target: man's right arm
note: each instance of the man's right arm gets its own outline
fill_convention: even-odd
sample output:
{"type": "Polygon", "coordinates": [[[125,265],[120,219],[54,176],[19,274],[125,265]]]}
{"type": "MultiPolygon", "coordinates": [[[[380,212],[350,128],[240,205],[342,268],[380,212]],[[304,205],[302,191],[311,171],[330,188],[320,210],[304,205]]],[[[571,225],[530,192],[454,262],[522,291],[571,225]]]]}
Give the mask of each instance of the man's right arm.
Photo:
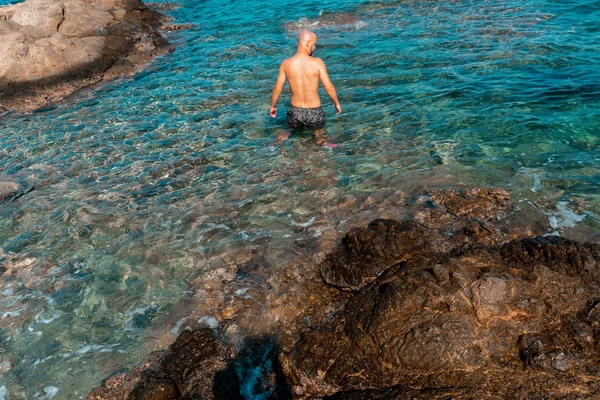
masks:
{"type": "Polygon", "coordinates": [[[270,112],[271,117],[275,118],[277,114],[276,105],[277,102],[281,93],[286,80],[286,76],[284,71],[283,62],[280,67],[278,76],[274,87],[272,93],[270,112]]]}
{"type": "Polygon", "coordinates": [[[319,77],[328,95],[334,103],[336,111],[336,114],[340,114],[342,110],[334,86],[330,80],[324,63],[321,59],[318,59],[319,63],[320,63],[319,68],[319,77]]]}

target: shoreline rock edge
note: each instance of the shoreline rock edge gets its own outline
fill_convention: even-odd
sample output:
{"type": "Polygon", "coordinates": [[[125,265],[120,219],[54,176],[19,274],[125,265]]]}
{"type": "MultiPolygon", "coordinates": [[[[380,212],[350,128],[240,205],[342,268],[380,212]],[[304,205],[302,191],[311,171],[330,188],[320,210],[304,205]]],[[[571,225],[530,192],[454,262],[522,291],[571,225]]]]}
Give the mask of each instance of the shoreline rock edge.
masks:
{"type": "Polygon", "coordinates": [[[458,189],[433,191],[425,197],[411,221],[375,220],[366,227],[352,229],[318,267],[324,288],[335,287],[345,299],[340,306],[323,311],[327,316],[303,327],[292,344],[282,349],[274,337],[246,338],[234,347],[224,331],[205,328],[184,329],[170,349],[154,353],[138,367],[111,377],[90,393],[88,399],[238,399],[245,385],[243,370],[264,372],[253,388],[265,399],[307,398],[344,399],[473,399],[533,398],[568,399],[593,399],[600,390],[600,357],[596,354],[600,341],[600,243],[580,243],[556,236],[540,236],[540,229],[524,228],[522,215],[507,223],[508,196],[502,189],[458,189]]]}

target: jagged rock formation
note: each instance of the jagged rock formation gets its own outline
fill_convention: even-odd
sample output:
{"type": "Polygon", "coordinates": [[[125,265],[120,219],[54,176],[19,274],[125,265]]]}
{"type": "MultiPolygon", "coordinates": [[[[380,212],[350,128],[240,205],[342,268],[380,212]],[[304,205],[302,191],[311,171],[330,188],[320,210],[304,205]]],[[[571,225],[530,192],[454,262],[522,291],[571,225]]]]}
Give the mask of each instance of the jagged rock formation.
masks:
{"type": "MultiPolygon", "coordinates": [[[[598,392],[600,380],[596,373],[600,365],[596,350],[600,339],[596,312],[600,297],[600,244],[581,244],[557,237],[536,237],[512,242],[499,246],[473,245],[446,253],[430,253],[413,256],[386,269],[371,283],[363,287],[330,322],[306,333],[285,358],[288,375],[297,386],[297,392],[309,397],[376,398],[373,388],[393,389],[396,394],[390,398],[408,398],[417,393],[458,398],[593,398],[598,392]]],[[[395,225],[396,221],[378,221],[379,225],[395,225]]]]}
{"type": "MultiPolygon", "coordinates": [[[[266,365],[278,367],[265,370],[264,385],[270,385],[271,391],[262,390],[260,398],[397,399],[595,399],[600,390],[600,358],[597,353],[600,339],[600,244],[580,243],[556,236],[539,236],[549,228],[546,220],[532,218],[526,226],[524,215],[510,205],[506,191],[494,189],[460,189],[432,191],[412,201],[413,218],[400,221],[376,219],[366,227],[353,229],[317,268],[323,280],[322,289],[311,287],[310,301],[323,305],[323,312],[298,316],[300,331],[280,352],[275,341],[266,365]],[[331,299],[332,286],[339,291],[339,299],[331,299]]],[[[174,399],[193,398],[222,399],[240,397],[241,368],[230,368],[265,352],[231,346],[214,365],[228,364],[219,371],[211,370],[212,380],[205,375],[202,358],[192,362],[163,363],[159,369],[145,368],[145,376],[182,376],[169,371],[187,369],[182,382],[177,387],[212,387],[197,398],[188,391],[170,392],[174,399]],[[232,389],[226,393],[214,389],[224,386],[232,389]],[[226,354],[235,355],[225,363],[226,354]]],[[[142,396],[131,390],[118,392],[122,399],[160,398],[157,385],[146,384],[151,389],[142,396]]],[[[112,398],[111,380],[94,392],[95,400],[112,398]]],[[[219,331],[213,339],[227,348],[227,333],[219,331]]],[[[122,382],[134,381],[143,365],[128,375],[121,375],[122,382]]],[[[199,331],[186,331],[177,340],[183,340],[199,331]]],[[[197,351],[192,342],[187,351],[197,351]]]]}
{"type": "Polygon", "coordinates": [[[155,56],[166,52],[171,48],[157,29],[167,21],[167,17],[150,10],[139,0],[27,0],[12,6],[0,7],[0,112],[8,110],[31,110],[63,99],[78,89],[100,81],[134,73],[149,62],[155,56]]]}

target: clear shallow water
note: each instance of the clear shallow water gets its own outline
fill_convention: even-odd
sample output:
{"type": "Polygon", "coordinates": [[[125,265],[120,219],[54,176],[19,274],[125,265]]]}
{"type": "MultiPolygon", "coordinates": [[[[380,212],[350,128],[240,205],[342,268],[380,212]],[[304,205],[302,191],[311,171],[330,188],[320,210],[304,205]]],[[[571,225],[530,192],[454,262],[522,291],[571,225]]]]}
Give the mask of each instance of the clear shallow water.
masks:
{"type": "Polygon", "coordinates": [[[599,165],[600,157],[600,7],[597,2],[514,1],[416,2],[303,2],[287,0],[273,5],[254,1],[208,2],[181,1],[182,7],[168,12],[180,23],[192,22],[195,28],[168,35],[177,51],[155,61],[143,74],[80,93],[57,106],[26,115],[13,114],[0,117],[0,180],[11,180],[34,190],[18,199],[0,204],[0,258],[7,271],[0,278],[0,398],[80,399],[110,372],[137,363],[146,353],[143,335],[193,289],[189,282],[226,261],[231,253],[268,244],[277,255],[300,251],[294,242],[319,232],[297,228],[321,220],[320,230],[337,229],[329,210],[335,209],[347,194],[366,196],[384,191],[416,191],[431,185],[477,184],[505,187],[515,199],[532,201],[554,216],[555,225],[573,222],[600,227],[599,165]],[[309,135],[294,136],[281,146],[271,146],[283,126],[289,94],[283,93],[276,121],[268,116],[270,93],[281,58],[293,55],[297,27],[310,23],[319,37],[316,55],[325,59],[345,112],[337,117],[323,92],[329,140],[339,145],[335,149],[317,147],[309,135]]]}

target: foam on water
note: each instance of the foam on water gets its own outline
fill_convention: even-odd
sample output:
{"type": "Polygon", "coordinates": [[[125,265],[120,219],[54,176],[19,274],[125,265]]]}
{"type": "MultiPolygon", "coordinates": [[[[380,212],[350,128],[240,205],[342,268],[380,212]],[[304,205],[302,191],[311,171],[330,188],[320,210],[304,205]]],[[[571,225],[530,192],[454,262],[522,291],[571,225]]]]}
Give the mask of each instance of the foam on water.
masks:
{"type": "Polygon", "coordinates": [[[569,202],[558,202],[556,206],[558,211],[550,214],[548,218],[551,226],[554,229],[573,227],[582,221],[587,217],[587,213],[581,214],[582,215],[577,214],[572,210],[568,206],[569,202]]]}
{"type": "Polygon", "coordinates": [[[581,223],[599,228],[600,146],[600,77],[597,29],[600,7],[586,0],[564,3],[546,0],[400,2],[320,1],[283,1],[266,4],[258,1],[184,0],[181,8],[168,11],[180,23],[193,23],[193,28],[167,34],[177,50],[155,61],[144,73],[77,94],[61,104],[32,113],[4,115],[0,121],[0,180],[34,189],[0,205],[0,342],[8,366],[0,384],[0,399],[52,396],[56,399],[80,398],[116,369],[132,366],[154,349],[147,332],[160,328],[170,337],[192,321],[216,328],[220,325],[209,311],[192,319],[177,313],[197,291],[203,294],[197,304],[260,296],[245,273],[227,275],[231,264],[245,265],[254,254],[264,255],[263,274],[297,260],[308,261],[322,242],[337,241],[362,216],[376,218],[398,199],[433,187],[462,184],[499,186],[508,190],[515,200],[530,201],[547,213],[555,230],[581,223]],[[335,148],[316,146],[311,135],[295,135],[279,145],[274,140],[284,127],[289,93],[284,91],[275,121],[268,114],[270,94],[281,58],[294,54],[296,31],[309,23],[319,36],[316,55],[324,59],[345,111],[337,117],[329,101],[323,104],[328,119],[327,139],[335,148]]]}
{"type": "Polygon", "coordinates": [[[214,317],[210,316],[203,316],[198,320],[198,324],[203,325],[204,325],[213,329],[217,329],[219,325],[219,322],[214,317]]]}
{"type": "Polygon", "coordinates": [[[180,319],[171,330],[170,333],[174,335],[178,335],[180,333],[181,329],[185,323],[189,318],[190,317],[186,317],[181,319],[180,319]]]}

